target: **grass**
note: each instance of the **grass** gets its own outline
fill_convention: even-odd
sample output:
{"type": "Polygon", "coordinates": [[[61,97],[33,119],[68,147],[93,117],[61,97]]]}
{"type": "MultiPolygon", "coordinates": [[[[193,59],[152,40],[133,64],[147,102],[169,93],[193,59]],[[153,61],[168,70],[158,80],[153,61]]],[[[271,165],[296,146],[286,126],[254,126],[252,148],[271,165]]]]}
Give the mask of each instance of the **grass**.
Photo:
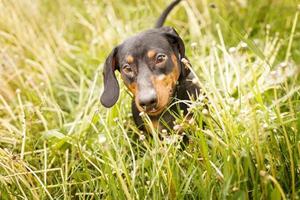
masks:
{"type": "Polygon", "coordinates": [[[192,140],[184,151],[179,148],[180,137],[170,131],[171,136],[164,135],[165,140],[159,140],[157,131],[152,129],[152,138],[136,129],[130,114],[130,95],[121,83],[121,100],[111,109],[106,109],[99,104],[99,97],[103,88],[101,72],[104,60],[113,47],[127,37],[152,26],[167,2],[160,0],[154,2],[143,0],[120,1],[40,0],[33,1],[9,0],[0,2],[0,199],[299,199],[300,191],[300,131],[300,81],[299,77],[300,45],[299,5],[294,0],[280,0],[258,1],[237,0],[226,3],[220,0],[184,1],[169,16],[167,24],[176,28],[185,41],[187,53],[208,100],[202,97],[189,103],[194,114],[194,120],[187,122],[180,115],[174,124],[180,125],[192,140]],[[201,127],[204,120],[206,127],[201,127]],[[206,103],[209,109],[203,108],[206,103]]]}

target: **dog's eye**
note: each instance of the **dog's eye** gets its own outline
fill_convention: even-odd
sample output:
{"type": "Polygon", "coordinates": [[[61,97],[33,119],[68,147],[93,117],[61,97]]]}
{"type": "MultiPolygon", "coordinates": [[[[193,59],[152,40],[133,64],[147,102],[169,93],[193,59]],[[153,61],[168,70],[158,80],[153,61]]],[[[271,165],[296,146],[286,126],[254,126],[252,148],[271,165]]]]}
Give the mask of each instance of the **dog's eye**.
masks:
{"type": "Polygon", "coordinates": [[[126,64],[122,66],[122,70],[125,74],[130,75],[134,74],[133,73],[133,70],[129,64],[126,64]]]}
{"type": "Polygon", "coordinates": [[[156,57],[156,64],[162,63],[163,62],[167,59],[167,55],[163,54],[158,54],[156,57]]]}

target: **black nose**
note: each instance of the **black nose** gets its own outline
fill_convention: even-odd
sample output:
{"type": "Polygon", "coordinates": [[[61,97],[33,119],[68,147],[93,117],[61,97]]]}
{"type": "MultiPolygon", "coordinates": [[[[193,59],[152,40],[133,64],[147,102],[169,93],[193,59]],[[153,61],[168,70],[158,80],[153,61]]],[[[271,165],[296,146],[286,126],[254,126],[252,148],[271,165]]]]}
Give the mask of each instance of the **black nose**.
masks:
{"type": "Polygon", "coordinates": [[[140,93],[139,98],[139,104],[143,109],[148,110],[154,108],[155,108],[155,107],[157,103],[157,96],[154,90],[148,90],[150,91],[146,91],[142,93],[140,93]]]}

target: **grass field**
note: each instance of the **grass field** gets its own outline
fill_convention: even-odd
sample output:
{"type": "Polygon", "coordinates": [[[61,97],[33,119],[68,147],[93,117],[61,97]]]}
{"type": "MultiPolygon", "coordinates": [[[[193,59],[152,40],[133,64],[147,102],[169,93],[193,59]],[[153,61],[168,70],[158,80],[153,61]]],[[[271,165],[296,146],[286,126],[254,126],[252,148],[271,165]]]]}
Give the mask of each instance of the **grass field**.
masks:
{"type": "Polygon", "coordinates": [[[122,82],[120,100],[112,109],[103,108],[99,100],[102,89],[102,67],[106,57],[113,47],[132,35],[153,26],[156,19],[170,1],[126,0],[103,1],[99,0],[0,0],[0,199],[273,199],[299,199],[300,195],[300,21],[299,17],[300,7],[295,0],[234,0],[230,1],[190,0],[181,2],[169,16],[166,24],[174,27],[185,41],[187,53],[208,100],[199,99],[189,103],[194,114],[194,120],[187,122],[180,116],[176,121],[191,139],[190,144],[183,150],[179,148],[180,137],[173,133],[164,140],[159,140],[157,130],[152,129],[153,138],[136,129],[130,113],[131,97],[122,82]],[[208,110],[204,109],[204,104],[208,106],[208,110]],[[206,127],[201,127],[204,120],[206,127]]]}

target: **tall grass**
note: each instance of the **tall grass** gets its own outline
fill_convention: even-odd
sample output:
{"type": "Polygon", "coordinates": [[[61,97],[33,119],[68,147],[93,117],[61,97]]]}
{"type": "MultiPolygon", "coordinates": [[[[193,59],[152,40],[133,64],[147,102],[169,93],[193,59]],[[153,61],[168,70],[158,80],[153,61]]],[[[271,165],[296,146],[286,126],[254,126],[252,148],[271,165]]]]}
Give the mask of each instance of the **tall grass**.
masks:
{"type": "Polygon", "coordinates": [[[101,72],[104,60],[113,47],[127,37],[142,30],[152,27],[156,18],[168,2],[160,0],[155,2],[143,0],[122,1],[38,0],[34,1],[14,0],[2,0],[0,4],[0,190],[0,199],[284,199],[298,199],[300,194],[300,161],[300,86],[299,71],[300,45],[299,6],[296,1],[290,0],[249,1],[245,0],[225,1],[194,0],[183,1],[168,18],[167,24],[175,27],[185,41],[187,53],[206,96],[190,102],[190,109],[194,114],[193,120],[184,120],[184,116],[178,116],[174,126],[180,126],[190,138],[190,143],[184,150],[180,147],[182,138],[171,129],[160,133],[152,127],[150,136],[136,129],[130,114],[131,97],[121,82],[121,100],[111,109],[104,109],[99,102],[100,93],[103,88],[101,72]],[[159,133],[164,138],[159,140],[159,133]]]}

